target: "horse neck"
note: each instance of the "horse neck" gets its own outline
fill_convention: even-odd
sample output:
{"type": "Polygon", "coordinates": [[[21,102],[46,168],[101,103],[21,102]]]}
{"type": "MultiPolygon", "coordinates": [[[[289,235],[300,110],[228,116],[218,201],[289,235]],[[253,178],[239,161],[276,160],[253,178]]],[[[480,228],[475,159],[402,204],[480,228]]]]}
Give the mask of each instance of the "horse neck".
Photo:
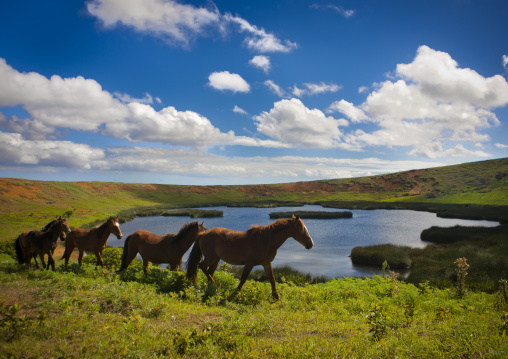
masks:
{"type": "Polygon", "coordinates": [[[288,221],[287,225],[284,225],[279,227],[269,228],[269,227],[264,229],[269,231],[270,243],[270,247],[272,250],[276,250],[285,243],[286,240],[290,237],[292,237],[292,232],[290,227],[290,223],[288,221]]]}
{"type": "Polygon", "coordinates": [[[185,253],[191,246],[195,241],[197,237],[195,230],[190,230],[189,233],[188,233],[179,240],[177,245],[178,245],[181,250],[185,253]]]}
{"type": "Polygon", "coordinates": [[[56,222],[48,228],[46,232],[45,232],[52,242],[56,242],[59,236],[62,231],[60,230],[60,226],[59,222],[56,222]]]}
{"type": "Polygon", "coordinates": [[[111,234],[111,230],[108,225],[109,221],[106,221],[106,222],[99,226],[95,228],[96,234],[100,242],[105,243],[110,235],[111,234]]]}

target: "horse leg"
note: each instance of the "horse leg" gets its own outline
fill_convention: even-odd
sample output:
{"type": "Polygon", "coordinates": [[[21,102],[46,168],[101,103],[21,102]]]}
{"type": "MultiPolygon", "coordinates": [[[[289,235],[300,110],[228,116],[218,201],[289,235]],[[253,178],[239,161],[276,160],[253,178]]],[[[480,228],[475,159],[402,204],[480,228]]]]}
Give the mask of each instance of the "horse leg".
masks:
{"type": "Polygon", "coordinates": [[[49,266],[51,265],[53,271],[55,271],[55,262],[52,256],[52,252],[50,249],[47,254],[48,254],[48,261],[47,268],[45,268],[49,270],[49,266]]]}
{"type": "MultiPolygon", "coordinates": [[[[48,269],[49,267],[49,256],[48,258],[48,262],[47,266],[44,258],[44,252],[39,252],[39,257],[41,260],[42,265],[43,269],[48,269]]],[[[38,255],[37,254],[33,256],[35,257],[34,258],[38,255]]]]}
{"type": "Polygon", "coordinates": [[[253,267],[253,265],[247,264],[249,265],[245,265],[243,270],[239,285],[238,286],[235,291],[235,292],[239,292],[247,279],[253,267]]]}
{"type": "Polygon", "coordinates": [[[265,264],[263,265],[265,272],[270,281],[272,289],[272,295],[274,299],[278,300],[279,298],[279,296],[276,289],[276,284],[272,266],[271,262],[267,264],[265,264]]]}
{"type": "MultiPolygon", "coordinates": [[[[73,240],[70,238],[69,237],[66,241],[65,245],[65,249],[63,257],[65,260],[65,266],[67,267],[71,255],[74,249],[74,240],[73,240]]],[[[81,262],[80,263],[81,265],[81,262]]]]}
{"type": "Polygon", "coordinates": [[[146,275],[148,272],[147,268],[148,268],[149,261],[143,258],[143,270],[146,275]]]}
{"type": "MultiPolygon", "coordinates": [[[[81,267],[82,264],[82,259],[84,254],[84,250],[83,252],[82,250],[78,248],[79,253],[78,256],[78,262],[81,267]]],[[[65,260],[68,261],[68,259],[65,260]]]]}
{"type": "Polygon", "coordinates": [[[211,264],[208,268],[208,273],[209,273],[212,278],[216,270],[220,261],[220,258],[217,258],[217,260],[211,264]]]}
{"type": "Polygon", "coordinates": [[[101,251],[97,251],[95,254],[97,258],[96,266],[99,265],[101,265],[102,269],[104,269],[104,264],[103,260],[101,256],[101,251]]]}
{"type": "Polygon", "coordinates": [[[199,262],[199,266],[207,278],[209,282],[215,283],[214,279],[213,278],[209,273],[208,271],[208,267],[203,263],[205,262],[201,262],[200,264],[199,262]]]}

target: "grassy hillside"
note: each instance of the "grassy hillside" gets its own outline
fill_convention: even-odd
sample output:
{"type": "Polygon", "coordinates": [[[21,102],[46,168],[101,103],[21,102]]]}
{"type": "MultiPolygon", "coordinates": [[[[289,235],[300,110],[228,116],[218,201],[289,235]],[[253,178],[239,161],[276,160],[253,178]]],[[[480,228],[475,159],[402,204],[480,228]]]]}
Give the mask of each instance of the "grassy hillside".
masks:
{"type": "MultiPolygon", "coordinates": [[[[502,159],[368,177],[267,185],[227,186],[188,186],[91,182],[59,182],[0,178],[0,241],[13,239],[25,229],[39,229],[57,215],[71,214],[70,226],[77,227],[129,210],[133,216],[139,212],[133,208],[147,207],[160,209],[216,205],[294,202],[303,203],[327,203],[354,206],[367,206],[374,202],[384,206],[393,205],[412,208],[418,203],[418,209],[425,209],[434,206],[441,208],[448,206],[508,206],[508,158],[502,159]]],[[[494,208],[494,214],[503,211],[508,207],[494,208]]]]}
{"type": "Polygon", "coordinates": [[[343,278],[319,284],[298,286],[289,281],[277,285],[282,299],[274,303],[270,298],[270,283],[248,281],[238,296],[231,295],[239,281],[223,268],[215,273],[216,284],[208,286],[203,275],[199,275],[197,285],[185,281],[184,273],[171,272],[152,267],[145,276],[139,268],[130,268],[120,277],[111,270],[95,270],[92,265],[59,267],[56,272],[26,270],[4,255],[0,257],[0,358],[29,358],[285,358],[504,358],[508,352],[508,315],[507,288],[496,294],[461,292],[457,290],[441,290],[424,283],[418,286],[397,281],[394,277],[365,279],[343,278]]]}

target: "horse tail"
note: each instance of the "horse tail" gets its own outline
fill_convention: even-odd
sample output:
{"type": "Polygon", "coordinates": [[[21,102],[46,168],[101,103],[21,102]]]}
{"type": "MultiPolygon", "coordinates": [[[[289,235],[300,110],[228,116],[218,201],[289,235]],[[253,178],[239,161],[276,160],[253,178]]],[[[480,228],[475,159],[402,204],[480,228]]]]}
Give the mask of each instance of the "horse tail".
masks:
{"type": "Polygon", "coordinates": [[[117,272],[120,272],[126,269],[126,263],[127,259],[128,251],[129,240],[131,239],[132,235],[131,233],[125,240],[123,248],[121,263],[121,267],[120,268],[117,272]]]}
{"type": "Polygon", "coordinates": [[[20,242],[20,237],[23,235],[20,235],[15,241],[15,248],[18,262],[21,264],[25,263],[25,261],[23,253],[20,242]]]}
{"type": "Polygon", "coordinates": [[[197,274],[197,269],[202,257],[202,252],[199,244],[199,240],[200,239],[196,240],[186,263],[186,267],[187,271],[186,275],[189,280],[194,281],[195,281],[197,274]]]}
{"type": "Polygon", "coordinates": [[[60,259],[60,260],[64,259],[68,260],[70,257],[71,253],[73,250],[74,249],[73,242],[72,238],[69,238],[68,234],[65,239],[65,249],[63,255],[60,259]]]}

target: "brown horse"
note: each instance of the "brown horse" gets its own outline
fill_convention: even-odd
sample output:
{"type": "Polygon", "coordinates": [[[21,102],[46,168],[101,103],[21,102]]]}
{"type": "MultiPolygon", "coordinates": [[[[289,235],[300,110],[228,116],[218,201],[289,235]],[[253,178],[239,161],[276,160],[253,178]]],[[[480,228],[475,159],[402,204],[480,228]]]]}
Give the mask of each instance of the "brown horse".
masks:
{"type": "Polygon", "coordinates": [[[158,263],[169,263],[171,270],[176,270],[180,264],[185,253],[195,241],[198,234],[207,230],[204,226],[196,221],[183,225],[177,234],[168,233],[164,236],[157,235],[145,230],[139,230],[128,236],[125,241],[123,249],[122,262],[121,267],[118,272],[125,270],[136,256],[139,252],[143,260],[143,270],[146,274],[149,262],[158,263]]]}
{"type": "MultiPolygon", "coordinates": [[[[37,270],[39,266],[37,259],[37,252],[36,248],[32,246],[30,241],[28,241],[27,236],[30,230],[22,232],[18,237],[15,242],[15,246],[18,262],[21,264],[26,264],[31,268],[31,258],[33,258],[35,262],[37,270]]],[[[55,219],[47,224],[47,225],[40,230],[45,233],[57,220],[55,219]]],[[[46,268],[46,264],[44,259],[44,255],[40,256],[43,267],[46,268]]],[[[63,242],[65,239],[65,232],[60,232],[60,238],[63,242]]],[[[52,251],[52,256],[54,253],[54,248],[52,251]]]]}
{"type": "Polygon", "coordinates": [[[67,266],[72,252],[76,246],[79,252],[78,261],[81,266],[84,252],[93,252],[97,258],[96,266],[100,264],[104,269],[104,263],[102,259],[102,254],[103,250],[106,246],[107,240],[112,232],[118,239],[122,239],[122,235],[118,221],[118,217],[116,218],[110,217],[106,222],[89,230],[78,228],[74,229],[67,235],[65,252],[61,259],[65,259],[65,266],[67,266]]]}
{"type": "Polygon", "coordinates": [[[246,231],[236,231],[223,228],[214,228],[203,233],[199,234],[190,254],[187,264],[187,278],[195,281],[198,265],[210,281],[214,283],[213,276],[220,260],[235,265],[245,265],[236,292],[240,291],[253,267],[257,265],[262,265],[271,284],[273,298],[280,299],[277,291],[271,262],[275,259],[278,248],[291,236],[307,249],[313,248],[313,242],[302,220],[297,216],[290,219],[280,219],[267,226],[254,226],[246,231]]]}
{"type": "MultiPolygon", "coordinates": [[[[25,232],[18,237],[16,247],[19,263],[26,263],[30,265],[32,256],[34,259],[38,253],[45,268],[49,269],[50,264],[53,270],[55,270],[55,262],[52,255],[56,247],[56,243],[59,237],[64,233],[64,235],[70,232],[70,230],[66,220],[61,218],[61,217],[49,224],[49,228],[38,231],[30,231],[25,234],[25,232]],[[47,267],[44,261],[44,255],[48,254],[48,262],[47,267]]],[[[37,268],[38,268],[38,264],[35,260],[37,268]]]]}

